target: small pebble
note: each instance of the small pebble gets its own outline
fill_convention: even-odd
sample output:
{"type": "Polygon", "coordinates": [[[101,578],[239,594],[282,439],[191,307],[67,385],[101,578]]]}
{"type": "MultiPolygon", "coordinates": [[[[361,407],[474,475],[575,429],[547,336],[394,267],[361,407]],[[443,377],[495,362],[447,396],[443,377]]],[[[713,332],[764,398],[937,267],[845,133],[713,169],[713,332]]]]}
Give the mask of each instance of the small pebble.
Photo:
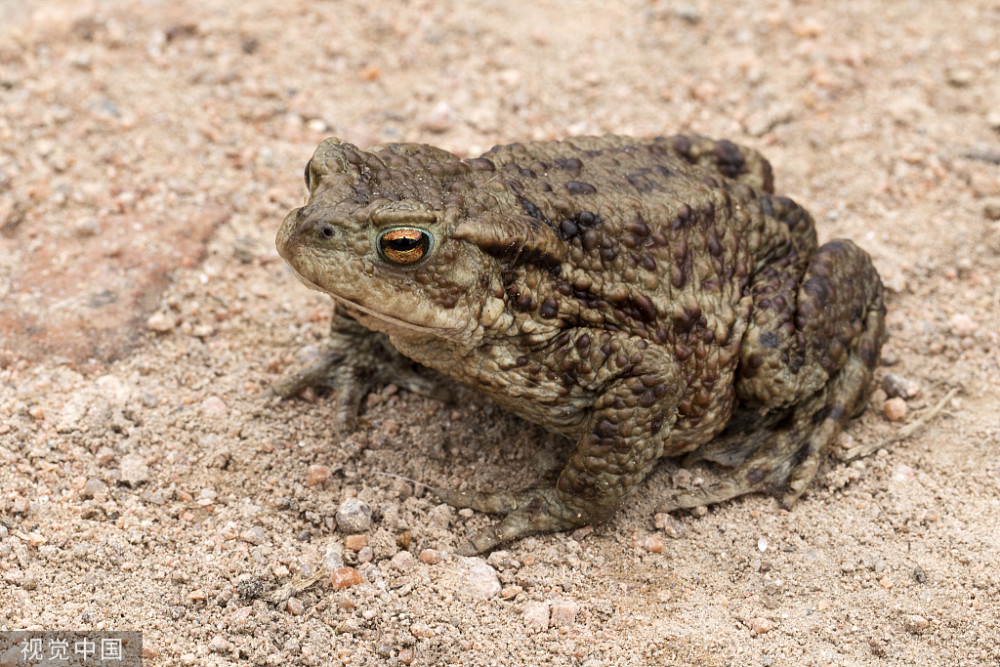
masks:
{"type": "Polygon", "coordinates": [[[527,630],[532,633],[544,631],[548,628],[550,617],[550,608],[548,603],[539,601],[530,601],[524,604],[524,620],[527,630]]]}
{"type": "Polygon", "coordinates": [[[919,615],[908,615],[903,618],[903,625],[904,629],[911,633],[918,634],[922,633],[929,625],[929,621],[925,618],[919,615]]]}
{"type": "Polygon", "coordinates": [[[344,567],[336,570],[332,573],[331,580],[332,586],[336,589],[344,589],[362,583],[363,579],[360,573],[355,568],[349,567],[344,567]]]}
{"type": "Polygon", "coordinates": [[[986,218],[992,221],[1000,221],[1000,204],[993,203],[984,205],[983,213],[986,218]]]}
{"type": "Polygon", "coordinates": [[[642,548],[651,553],[663,553],[665,550],[665,545],[662,539],[657,535],[648,535],[642,542],[642,548]]]}
{"type": "Polygon", "coordinates": [[[341,530],[347,533],[359,533],[367,531],[371,525],[371,519],[372,511],[370,506],[366,503],[355,498],[351,498],[342,502],[336,513],[336,520],[341,530]]]}
{"type": "Polygon", "coordinates": [[[259,526],[255,526],[240,533],[239,539],[244,542],[258,546],[266,542],[267,538],[265,531],[259,526]]]}
{"type": "Polygon", "coordinates": [[[93,498],[107,491],[107,484],[101,480],[96,478],[90,478],[81,489],[79,493],[82,498],[93,498]]]}
{"type": "Polygon", "coordinates": [[[302,615],[304,611],[304,604],[298,599],[294,597],[290,597],[286,602],[286,607],[289,613],[293,615],[298,616],[302,615]]]}
{"type": "Polygon", "coordinates": [[[368,546],[368,537],[364,534],[353,534],[345,537],[344,542],[344,546],[349,550],[356,552],[361,551],[364,547],[368,546]]]}
{"type": "Polygon", "coordinates": [[[188,594],[187,598],[192,601],[202,601],[206,600],[206,596],[205,592],[201,589],[196,589],[188,594]]]}
{"type": "Polygon", "coordinates": [[[749,622],[749,627],[751,631],[757,635],[762,635],[774,629],[775,625],[773,622],[768,619],[760,617],[756,617],[749,622]]]}
{"type": "Polygon", "coordinates": [[[424,126],[432,132],[444,132],[452,128],[456,121],[457,115],[454,109],[445,101],[440,101],[429,111],[424,120],[424,126]]]}
{"type": "Polygon", "coordinates": [[[162,333],[173,329],[176,325],[174,318],[163,312],[158,311],[149,317],[146,322],[147,328],[155,332],[162,333]]]}
{"type": "Polygon", "coordinates": [[[461,591],[469,596],[483,600],[488,600],[500,593],[502,587],[499,581],[497,571],[481,558],[461,558],[461,564],[466,570],[461,591]]]}
{"type": "Polygon", "coordinates": [[[908,400],[919,397],[921,390],[920,385],[914,381],[908,379],[896,374],[888,373],[882,378],[882,387],[888,396],[893,397],[897,397],[908,400]]]}
{"type": "Polygon", "coordinates": [[[373,560],[374,556],[374,552],[372,546],[364,546],[358,553],[357,560],[359,564],[369,563],[373,560]]]}
{"type": "Polygon", "coordinates": [[[574,624],[579,610],[579,606],[575,601],[563,599],[552,600],[551,607],[551,624],[555,627],[567,627],[574,624]]]}
{"type": "Polygon", "coordinates": [[[666,513],[656,513],[654,516],[654,525],[657,529],[662,531],[669,537],[676,539],[683,537],[686,531],[682,522],[675,518],[672,514],[666,513]]]}
{"type": "Polygon", "coordinates": [[[406,551],[401,551],[390,559],[390,567],[391,567],[401,572],[405,572],[410,570],[418,563],[410,552],[406,551]]]}
{"type": "Polygon", "coordinates": [[[418,558],[422,563],[430,565],[441,563],[442,558],[440,552],[435,549],[428,548],[421,551],[418,558]]]}
{"type": "Polygon", "coordinates": [[[308,467],[306,486],[311,487],[325,482],[329,477],[331,473],[330,468],[324,465],[315,464],[308,467]]]}
{"type": "Polygon", "coordinates": [[[950,328],[952,333],[960,337],[965,337],[974,334],[977,330],[979,325],[970,316],[960,313],[952,316],[949,321],[950,328]]]}
{"type": "Polygon", "coordinates": [[[902,420],[906,417],[908,408],[904,399],[897,397],[887,399],[883,407],[884,413],[887,419],[894,422],[902,420]]]}
{"type": "Polygon", "coordinates": [[[892,480],[896,482],[906,483],[911,482],[915,479],[915,470],[909,466],[902,464],[898,464],[893,469],[892,476],[892,480]]]}
{"type": "Polygon", "coordinates": [[[95,456],[95,460],[97,464],[103,467],[107,467],[114,461],[116,454],[112,449],[106,446],[101,446],[95,456]]]}
{"type": "Polygon", "coordinates": [[[220,635],[216,635],[210,642],[208,646],[209,650],[214,653],[229,653],[232,649],[232,644],[220,635]]]}
{"type": "Polygon", "coordinates": [[[200,409],[202,413],[209,417],[218,418],[225,418],[228,414],[228,407],[222,399],[216,396],[208,396],[201,404],[200,409]]]}
{"type": "Polygon", "coordinates": [[[123,457],[120,468],[121,480],[134,487],[142,483],[147,482],[150,476],[150,468],[146,465],[143,456],[135,454],[130,454],[123,457]]]}

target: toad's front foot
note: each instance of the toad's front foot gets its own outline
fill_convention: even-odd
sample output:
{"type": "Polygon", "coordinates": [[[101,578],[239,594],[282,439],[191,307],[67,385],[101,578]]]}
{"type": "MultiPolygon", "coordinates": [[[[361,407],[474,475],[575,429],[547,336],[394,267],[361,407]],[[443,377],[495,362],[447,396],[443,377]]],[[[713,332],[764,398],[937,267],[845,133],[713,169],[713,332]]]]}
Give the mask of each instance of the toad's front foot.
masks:
{"type": "Polygon", "coordinates": [[[392,383],[412,392],[447,402],[451,400],[450,391],[440,381],[430,378],[418,371],[419,366],[396,351],[384,334],[369,331],[349,317],[335,312],[327,347],[314,362],[304,369],[288,376],[274,385],[273,391],[281,397],[290,397],[309,387],[326,387],[336,391],[337,396],[334,414],[335,423],[345,432],[354,431],[362,400],[377,386],[392,383]]]}

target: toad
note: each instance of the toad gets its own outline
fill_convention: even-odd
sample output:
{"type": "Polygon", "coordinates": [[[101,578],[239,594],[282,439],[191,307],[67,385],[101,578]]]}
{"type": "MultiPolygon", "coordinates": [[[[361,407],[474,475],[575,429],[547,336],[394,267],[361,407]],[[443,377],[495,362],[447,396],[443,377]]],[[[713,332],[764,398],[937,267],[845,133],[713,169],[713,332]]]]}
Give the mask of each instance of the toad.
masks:
{"type": "Polygon", "coordinates": [[[374,383],[389,382],[433,396],[441,387],[415,371],[410,359],[480,390],[506,409],[577,443],[554,484],[491,493],[436,490],[450,504],[504,516],[496,525],[475,535],[465,550],[478,553],[527,534],[562,530],[606,520],[641,483],[661,456],[722,463],[721,482],[675,493],[659,510],[697,507],[756,491],[776,492],[787,506],[802,494],[846,421],[863,411],[885,334],[882,283],[868,255],[847,239],[818,245],[812,217],[798,203],[774,193],[771,165],[757,152],[728,142],[687,135],[646,139],[606,136],[504,145],[469,160],[426,144],[390,143],[363,150],[332,137],[318,147],[305,170],[309,201],[287,215],[275,239],[280,254],[304,284],[331,295],[336,307],[329,355],[277,386],[288,396],[311,384],[337,387],[336,420],[351,426],[363,396],[374,383]]]}

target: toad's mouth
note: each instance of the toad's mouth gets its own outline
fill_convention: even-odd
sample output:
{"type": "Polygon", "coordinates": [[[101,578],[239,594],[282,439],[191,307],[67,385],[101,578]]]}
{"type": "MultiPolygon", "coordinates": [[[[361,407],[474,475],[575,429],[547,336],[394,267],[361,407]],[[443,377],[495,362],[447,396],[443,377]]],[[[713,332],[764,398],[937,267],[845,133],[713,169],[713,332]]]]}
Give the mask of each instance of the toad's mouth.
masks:
{"type": "Polygon", "coordinates": [[[427,326],[400,319],[391,315],[376,311],[346,297],[327,290],[303,275],[291,264],[286,263],[297,279],[310,289],[321,292],[332,298],[337,306],[345,308],[349,314],[363,325],[388,333],[390,329],[395,330],[403,329],[424,334],[444,334],[440,328],[427,326]],[[378,326],[382,322],[385,326],[378,326]]]}

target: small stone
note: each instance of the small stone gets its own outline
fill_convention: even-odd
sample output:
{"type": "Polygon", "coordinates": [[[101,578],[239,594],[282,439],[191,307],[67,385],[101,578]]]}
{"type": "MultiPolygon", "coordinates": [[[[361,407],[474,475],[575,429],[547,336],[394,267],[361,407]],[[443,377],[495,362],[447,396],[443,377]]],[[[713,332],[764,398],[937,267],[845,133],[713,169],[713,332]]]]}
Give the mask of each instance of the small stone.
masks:
{"type": "Polygon", "coordinates": [[[651,553],[663,553],[665,550],[665,545],[662,539],[657,535],[648,535],[642,542],[643,549],[651,553]]]}
{"type": "Polygon", "coordinates": [[[209,650],[214,653],[229,653],[232,649],[232,645],[230,642],[220,635],[216,635],[210,642],[208,646],[209,650]]]}
{"type": "Polygon", "coordinates": [[[371,525],[371,519],[372,511],[370,506],[366,503],[355,498],[351,498],[343,502],[338,509],[336,516],[337,523],[341,530],[347,533],[359,533],[367,531],[371,525]]]}
{"type": "Polygon", "coordinates": [[[442,559],[440,552],[435,549],[428,548],[421,551],[418,557],[421,562],[425,564],[432,565],[440,563],[442,559]]]}
{"type": "Polygon", "coordinates": [[[241,541],[258,546],[266,542],[267,538],[265,531],[259,526],[255,526],[240,533],[239,538],[241,541]]]}
{"type": "Polygon", "coordinates": [[[202,601],[206,600],[206,596],[205,592],[201,589],[195,589],[188,594],[187,599],[194,601],[202,601]]]}
{"type": "Polygon", "coordinates": [[[768,619],[760,617],[756,617],[749,622],[749,627],[752,632],[757,635],[763,635],[775,628],[775,623],[768,619]]]}
{"type": "Polygon", "coordinates": [[[467,595],[482,600],[487,600],[497,595],[501,590],[501,585],[499,581],[497,571],[481,558],[461,558],[461,564],[466,570],[461,591],[467,595]]]}
{"type": "Polygon", "coordinates": [[[952,333],[960,337],[965,337],[974,334],[977,330],[979,325],[967,315],[959,313],[952,316],[949,321],[950,328],[952,333]]]}
{"type": "Polygon", "coordinates": [[[143,457],[135,454],[130,454],[123,457],[120,468],[121,480],[134,487],[149,480],[150,472],[149,468],[145,463],[143,457]]]}
{"type": "Polygon", "coordinates": [[[294,597],[290,597],[286,602],[286,607],[289,613],[296,616],[301,616],[304,611],[304,604],[298,599],[294,597]]]}
{"type": "Polygon", "coordinates": [[[158,657],[160,653],[160,649],[159,646],[148,641],[144,637],[142,644],[142,657],[145,659],[154,659],[158,657]]]}
{"type": "Polygon", "coordinates": [[[79,493],[81,497],[90,499],[102,494],[106,493],[108,487],[106,483],[99,479],[95,478],[90,478],[81,489],[79,493]]]}
{"type": "Polygon", "coordinates": [[[768,547],[768,543],[767,539],[762,537],[758,539],[757,546],[758,550],[763,553],[767,551],[768,547]]]}
{"type": "Polygon", "coordinates": [[[984,206],[983,210],[983,214],[988,220],[995,221],[1000,221],[1000,203],[989,203],[984,206]]]}
{"type": "Polygon", "coordinates": [[[551,623],[553,627],[567,627],[574,624],[579,610],[579,606],[574,600],[558,599],[551,602],[551,623]]]}
{"type": "Polygon", "coordinates": [[[356,552],[361,551],[364,547],[368,546],[368,537],[364,534],[353,534],[345,537],[344,542],[344,546],[349,550],[356,552]]]}
{"type": "Polygon", "coordinates": [[[544,631],[549,627],[550,609],[548,602],[530,601],[524,604],[524,620],[527,630],[532,633],[544,631]]]}
{"type": "Polygon", "coordinates": [[[657,529],[662,531],[669,537],[676,539],[683,537],[686,532],[683,523],[676,519],[672,514],[666,513],[656,513],[654,516],[654,525],[657,529]]]}
{"type": "Polygon", "coordinates": [[[95,456],[95,462],[102,467],[107,467],[113,462],[116,456],[115,451],[106,446],[101,446],[95,456]]]}
{"type": "Polygon", "coordinates": [[[914,381],[908,379],[896,374],[888,373],[882,378],[882,387],[888,396],[893,397],[897,397],[908,400],[919,397],[921,390],[920,385],[914,381]]]}
{"type": "Polygon", "coordinates": [[[892,478],[893,482],[906,483],[912,482],[915,478],[915,470],[911,467],[904,464],[897,464],[893,469],[892,478]]]}
{"type": "Polygon", "coordinates": [[[218,418],[224,418],[228,416],[228,407],[222,399],[216,396],[208,396],[201,404],[200,409],[202,413],[209,417],[218,418]]]}
{"type": "Polygon", "coordinates": [[[457,115],[455,111],[447,101],[440,101],[429,111],[424,120],[424,125],[429,131],[438,133],[444,132],[452,128],[456,121],[457,115]]]}
{"type": "Polygon", "coordinates": [[[408,665],[412,663],[415,657],[414,652],[410,647],[406,647],[399,650],[397,654],[397,660],[403,664],[408,665]]]}
{"type": "Polygon", "coordinates": [[[904,399],[897,397],[887,399],[883,407],[884,413],[887,419],[894,422],[899,421],[905,418],[908,410],[908,407],[904,399]]]}
{"type": "Polygon", "coordinates": [[[308,467],[306,486],[311,487],[323,483],[329,478],[331,473],[330,468],[324,465],[315,464],[308,467]]]}
{"type": "Polygon", "coordinates": [[[406,551],[401,551],[390,559],[390,567],[391,567],[401,572],[405,572],[410,570],[418,563],[410,552],[406,551]]]}
{"type": "Polygon", "coordinates": [[[334,571],[331,577],[331,584],[336,589],[342,589],[357,585],[363,582],[362,576],[355,568],[349,567],[343,567],[334,571]]]}
{"type": "Polygon", "coordinates": [[[523,593],[523,587],[516,585],[508,586],[502,588],[500,594],[501,598],[505,599],[505,600],[513,598],[523,593]]]}
{"type": "Polygon", "coordinates": [[[155,332],[162,333],[166,332],[172,329],[176,326],[176,322],[174,318],[163,312],[159,311],[150,316],[147,320],[146,323],[147,328],[155,332]]]}
{"type": "Polygon", "coordinates": [[[929,625],[929,621],[925,618],[919,615],[908,615],[903,618],[903,626],[905,630],[914,634],[921,634],[929,625]]]}

